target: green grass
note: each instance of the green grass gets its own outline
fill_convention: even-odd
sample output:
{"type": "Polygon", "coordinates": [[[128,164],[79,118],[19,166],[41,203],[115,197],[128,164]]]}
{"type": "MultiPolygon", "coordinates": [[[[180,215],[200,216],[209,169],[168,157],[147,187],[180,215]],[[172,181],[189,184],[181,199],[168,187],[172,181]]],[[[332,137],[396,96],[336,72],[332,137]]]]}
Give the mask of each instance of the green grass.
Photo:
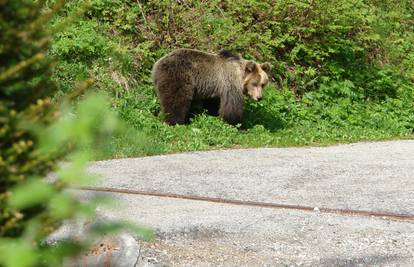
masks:
{"type": "MultiPolygon", "coordinates": [[[[342,4],[332,5],[322,2],[311,6],[295,0],[273,4],[271,0],[241,2],[229,0],[225,7],[221,1],[192,1],[183,3],[164,1],[138,4],[134,1],[91,0],[92,5],[85,16],[55,38],[50,52],[61,60],[54,72],[60,91],[57,97],[67,94],[78,80],[93,77],[95,81],[92,90],[104,92],[111,97],[112,107],[123,120],[125,128],[105,144],[103,151],[96,158],[128,157],[187,151],[229,148],[325,145],[370,140],[413,138],[414,120],[414,26],[411,22],[412,14],[409,0],[398,6],[391,1],[386,5],[369,5],[362,1],[342,0],[342,4]],[[273,82],[265,89],[264,100],[257,102],[246,99],[244,116],[241,125],[235,126],[228,125],[219,118],[201,114],[196,115],[188,125],[167,126],[158,116],[160,107],[151,83],[150,74],[153,62],[176,47],[191,47],[211,51],[228,48],[238,51],[246,58],[272,62],[273,68],[273,82]]],[[[76,0],[60,16],[65,17],[76,5],[76,0]]]]}
{"type": "Polygon", "coordinates": [[[260,102],[246,101],[244,118],[241,125],[233,126],[227,124],[221,118],[202,114],[196,115],[188,125],[167,126],[158,116],[159,106],[151,86],[132,88],[114,98],[114,108],[129,127],[127,132],[113,138],[99,158],[126,157],[211,149],[251,147],[273,147],[323,145],[369,140],[378,140],[408,138],[413,138],[414,107],[411,100],[404,102],[400,100],[390,99],[377,103],[354,102],[348,98],[339,98],[323,101],[310,101],[308,94],[299,102],[289,90],[279,91],[272,85],[266,88],[264,99],[260,102]],[[143,134],[145,138],[144,147],[141,141],[136,142],[133,140],[142,140],[143,134]]]}

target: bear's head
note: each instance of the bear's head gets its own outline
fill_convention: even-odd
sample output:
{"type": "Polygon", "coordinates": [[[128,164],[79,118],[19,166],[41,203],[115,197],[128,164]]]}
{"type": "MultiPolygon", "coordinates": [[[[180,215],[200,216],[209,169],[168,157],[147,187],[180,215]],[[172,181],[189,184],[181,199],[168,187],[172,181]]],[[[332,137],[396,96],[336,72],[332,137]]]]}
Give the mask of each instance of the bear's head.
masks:
{"type": "Polygon", "coordinates": [[[262,91],[263,87],[265,87],[269,80],[268,74],[270,74],[271,66],[269,63],[258,64],[252,61],[247,61],[245,67],[245,73],[243,83],[243,94],[250,97],[254,100],[262,100],[262,91]]]}

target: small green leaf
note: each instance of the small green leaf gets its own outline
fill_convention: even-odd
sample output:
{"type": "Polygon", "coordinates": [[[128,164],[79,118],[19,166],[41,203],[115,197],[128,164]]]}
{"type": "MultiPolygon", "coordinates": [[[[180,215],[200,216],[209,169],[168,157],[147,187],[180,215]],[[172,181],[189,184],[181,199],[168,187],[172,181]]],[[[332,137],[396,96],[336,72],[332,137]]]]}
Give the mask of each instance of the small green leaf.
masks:
{"type": "Polygon", "coordinates": [[[74,204],[74,199],[68,195],[63,193],[62,194],[58,194],[56,195],[51,199],[49,207],[52,215],[57,218],[61,219],[65,219],[74,214],[74,210],[76,207],[74,204]]]}
{"type": "Polygon", "coordinates": [[[56,194],[55,190],[50,185],[38,180],[31,180],[26,183],[22,185],[17,187],[12,191],[12,195],[9,202],[12,207],[18,209],[22,209],[30,207],[47,202],[52,196],[56,194]]]}
{"type": "Polygon", "coordinates": [[[13,240],[4,239],[0,239],[0,263],[6,267],[26,267],[33,266],[37,259],[36,253],[30,245],[26,243],[21,242],[17,242],[13,240]]]}

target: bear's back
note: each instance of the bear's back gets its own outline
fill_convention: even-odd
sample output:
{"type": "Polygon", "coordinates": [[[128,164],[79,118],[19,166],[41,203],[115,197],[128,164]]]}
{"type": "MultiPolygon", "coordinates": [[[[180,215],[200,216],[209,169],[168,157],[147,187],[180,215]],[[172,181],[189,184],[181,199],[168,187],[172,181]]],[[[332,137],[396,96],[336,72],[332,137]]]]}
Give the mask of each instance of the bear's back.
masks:
{"type": "Polygon", "coordinates": [[[153,73],[153,79],[157,90],[169,91],[168,87],[160,88],[159,84],[185,84],[191,87],[194,92],[198,95],[204,97],[217,95],[221,91],[227,88],[235,88],[240,91],[242,90],[242,75],[239,62],[236,58],[234,54],[229,54],[225,53],[215,54],[208,53],[192,49],[178,49],[158,60],[154,66],[153,73]]]}
{"type": "Polygon", "coordinates": [[[200,64],[212,65],[216,63],[217,59],[216,55],[192,49],[177,49],[159,60],[160,63],[167,66],[171,66],[178,67],[189,70],[195,67],[200,66],[200,64]]]}
{"type": "Polygon", "coordinates": [[[213,81],[219,78],[221,79],[223,73],[229,73],[234,67],[227,64],[232,62],[231,58],[226,58],[216,54],[208,53],[193,49],[177,49],[158,60],[154,65],[153,74],[154,82],[158,77],[171,76],[189,75],[196,80],[208,80],[213,81]]]}

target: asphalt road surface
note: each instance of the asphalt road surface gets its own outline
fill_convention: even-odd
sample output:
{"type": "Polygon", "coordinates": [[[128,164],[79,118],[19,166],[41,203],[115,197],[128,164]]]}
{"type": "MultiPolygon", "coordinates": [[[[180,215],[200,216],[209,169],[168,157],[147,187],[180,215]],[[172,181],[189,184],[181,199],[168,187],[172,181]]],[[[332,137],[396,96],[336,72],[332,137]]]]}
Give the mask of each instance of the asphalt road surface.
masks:
{"type": "Polygon", "coordinates": [[[98,212],[105,218],[123,219],[153,227],[157,232],[157,238],[154,242],[141,242],[141,265],[156,266],[414,266],[414,140],[366,143],[310,148],[270,148],[211,151],[103,161],[91,164],[90,171],[103,176],[94,186],[104,189],[129,190],[130,193],[81,191],[83,195],[98,194],[109,194],[118,201],[110,207],[100,207],[98,212]],[[184,199],[189,196],[202,199],[184,199]],[[220,200],[234,203],[216,203],[220,200]],[[175,199],[167,196],[174,193],[175,199]],[[146,194],[160,193],[151,196],[146,194]]]}

